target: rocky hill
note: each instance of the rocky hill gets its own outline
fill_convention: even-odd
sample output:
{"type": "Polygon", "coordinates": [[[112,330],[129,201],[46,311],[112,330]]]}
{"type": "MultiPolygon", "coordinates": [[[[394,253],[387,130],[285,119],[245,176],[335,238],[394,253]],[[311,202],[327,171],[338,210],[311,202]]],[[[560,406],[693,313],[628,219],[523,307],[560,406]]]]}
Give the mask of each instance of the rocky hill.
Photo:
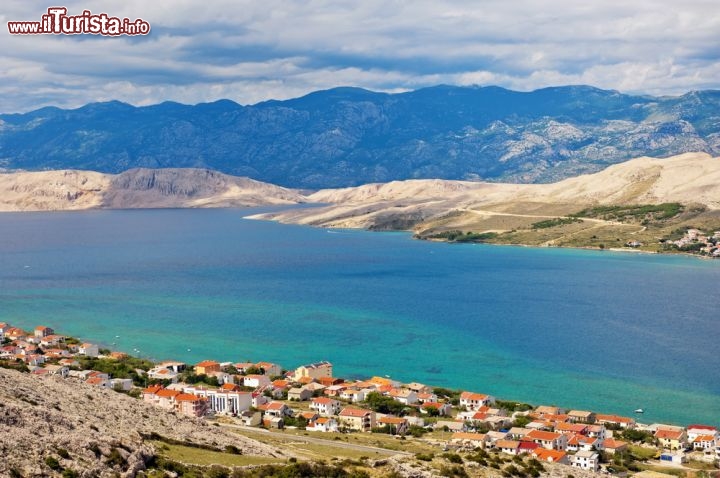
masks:
{"type": "Polygon", "coordinates": [[[86,171],[53,171],[10,173],[0,174],[0,211],[65,210],[74,210],[98,208],[225,207],[239,207],[296,203],[305,201],[304,197],[295,191],[246,178],[229,176],[218,172],[201,169],[134,169],[115,175],[86,171]]]}
{"type": "Polygon", "coordinates": [[[520,223],[572,212],[595,205],[680,203],[701,205],[712,210],[720,210],[720,159],[703,153],[689,153],[665,159],[643,157],[609,167],[601,172],[580,176],[549,184],[519,184],[429,180],[398,181],[384,184],[372,184],[351,188],[321,190],[306,197],[308,201],[333,204],[325,207],[264,214],[257,217],[318,226],[379,229],[422,229],[437,220],[447,220],[450,213],[459,227],[470,218],[476,220],[491,216],[513,217],[520,223]]]}
{"type": "Polygon", "coordinates": [[[693,151],[720,155],[720,91],[693,92],[677,97],[632,96],[585,86],[567,86],[520,93],[497,87],[464,87],[438,86],[400,94],[375,93],[353,87],[319,91],[297,99],[242,106],[228,100],[190,106],[170,102],[139,108],[117,102],[90,104],[75,110],[46,108],[23,114],[0,115],[0,168],[11,170],[85,169],[117,174],[130,168],[206,168],[294,188],[333,188],[397,180],[432,178],[530,183],[550,182],[590,172],[643,155],[663,157],[693,151]]]}
{"type": "Polygon", "coordinates": [[[60,476],[59,468],[75,471],[80,476],[135,476],[155,454],[154,445],[145,439],[153,433],[163,437],[222,449],[230,444],[244,454],[262,456],[282,456],[282,452],[261,443],[207,424],[203,421],[175,415],[159,409],[123,394],[67,379],[52,377],[40,377],[0,368],[0,476],[39,477],[60,476]]]}

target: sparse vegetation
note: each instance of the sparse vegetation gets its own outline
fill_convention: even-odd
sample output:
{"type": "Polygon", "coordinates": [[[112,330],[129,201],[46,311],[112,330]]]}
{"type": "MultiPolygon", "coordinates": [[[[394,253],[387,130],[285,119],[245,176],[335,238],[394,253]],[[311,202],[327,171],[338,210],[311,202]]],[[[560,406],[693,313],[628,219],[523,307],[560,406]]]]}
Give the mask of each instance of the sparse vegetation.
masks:
{"type": "Polygon", "coordinates": [[[585,209],[568,216],[578,218],[584,217],[604,219],[605,220],[614,220],[622,222],[635,222],[639,221],[646,224],[650,221],[660,221],[672,218],[684,211],[684,206],[679,203],[664,203],[655,205],[597,206],[585,209]]]}
{"type": "Polygon", "coordinates": [[[542,229],[555,227],[574,223],[583,222],[582,220],[577,217],[558,217],[533,223],[531,226],[532,229],[542,229]]]}
{"type": "Polygon", "coordinates": [[[457,243],[476,242],[481,243],[496,238],[498,234],[493,232],[475,233],[469,231],[465,233],[456,229],[451,231],[445,231],[425,236],[426,239],[443,239],[449,242],[459,242],[457,243]]]}

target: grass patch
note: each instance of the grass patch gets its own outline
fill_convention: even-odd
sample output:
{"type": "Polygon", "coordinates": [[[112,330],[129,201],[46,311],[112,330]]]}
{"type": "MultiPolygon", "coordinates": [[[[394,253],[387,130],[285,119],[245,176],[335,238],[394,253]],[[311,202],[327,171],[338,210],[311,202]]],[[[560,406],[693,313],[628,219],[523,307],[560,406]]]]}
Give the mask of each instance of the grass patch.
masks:
{"type": "Polygon", "coordinates": [[[465,233],[458,230],[453,230],[451,231],[445,231],[425,236],[423,237],[426,239],[443,239],[449,242],[465,243],[472,242],[481,243],[496,238],[498,234],[493,232],[475,233],[469,231],[465,233]]]}
{"type": "Polygon", "coordinates": [[[654,459],[658,454],[658,450],[630,444],[628,448],[633,457],[637,460],[641,460],[642,461],[650,459],[654,459]]]}
{"type": "Polygon", "coordinates": [[[568,216],[577,218],[581,217],[596,218],[607,220],[626,221],[638,221],[647,222],[653,220],[658,221],[672,218],[684,211],[684,206],[679,203],[663,203],[655,205],[639,205],[617,206],[597,206],[585,209],[568,216]]]}
{"type": "Polygon", "coordinates": [[[273,464],[281,463],[283,460],[270,457],[253,456],[233,454],[174,444],[169,444],[162,442],[150,442],[155,445],[159,455],[163,456],[171,460],[186,464],[206,466],[207,465],[220,465],[229,467],[238,466],[273,464]]]}
{"type": "Polygon", "coordinates": [[[533,223],[531,226],[532,229],[543,229],[555,227],[579,222],[583,222],[581,218],[575,217],[570,217],[564,218],[558,217],[533,223]]]}

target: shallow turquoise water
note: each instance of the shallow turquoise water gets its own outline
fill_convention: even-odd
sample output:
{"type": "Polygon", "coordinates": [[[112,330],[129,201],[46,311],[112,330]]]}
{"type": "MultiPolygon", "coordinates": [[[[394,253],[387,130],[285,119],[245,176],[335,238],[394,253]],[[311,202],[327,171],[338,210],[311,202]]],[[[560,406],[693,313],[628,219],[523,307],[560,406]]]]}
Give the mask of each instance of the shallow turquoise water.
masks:
{"type": "Polygon", "coordinates": [[[289,369],[308,361],[331,360],[339,377],[378,374],[495,394],[499,397],[629,415],[636,407],[647,409],[642,421],[701,422],[720,424],[720,323],[720,262],[673,256],[654,256],[590,251],[428,243],[411,240],[408,234],[326,230],[245,220],[246,210],[153,210],[68,213],[0,214],[0,320],[27,327],[42,323],[72,334],[158,359],[274,360],[289,369]]]}

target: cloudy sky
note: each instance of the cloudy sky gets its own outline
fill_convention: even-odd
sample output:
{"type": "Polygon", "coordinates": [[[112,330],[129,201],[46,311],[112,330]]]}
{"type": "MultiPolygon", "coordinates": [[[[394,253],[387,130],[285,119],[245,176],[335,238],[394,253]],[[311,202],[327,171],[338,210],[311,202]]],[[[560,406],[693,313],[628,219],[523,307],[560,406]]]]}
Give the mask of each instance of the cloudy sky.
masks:
{"type": "Polygon", "coordinates": [[[330,87],[348,85],[383,91],[403,91],[442,83],[460,85],[497,85],[525,91],[552,85],[584,84],[631,93],[681,94],[694,89],[720,89],[720,11],[715,0],[461,0],[453,1],[429,0],[323,0],[281,1],[180,0],[62,1],[69,14],[81,14],[84,9],[130,19],[143,18],[153,29],[147,37],[117,37],[42,35],[9,35],[6,21],[38,20],[53,3],[24,0],[4,0],[0,9],[3,30],[0,36],[0,113],[21,112],[47,105],[76,107],[89,102],[116,99],[140,106],[170,100],[192,104],[226,97],[245,105],[272,98],[283,99],[330,87]]]}

